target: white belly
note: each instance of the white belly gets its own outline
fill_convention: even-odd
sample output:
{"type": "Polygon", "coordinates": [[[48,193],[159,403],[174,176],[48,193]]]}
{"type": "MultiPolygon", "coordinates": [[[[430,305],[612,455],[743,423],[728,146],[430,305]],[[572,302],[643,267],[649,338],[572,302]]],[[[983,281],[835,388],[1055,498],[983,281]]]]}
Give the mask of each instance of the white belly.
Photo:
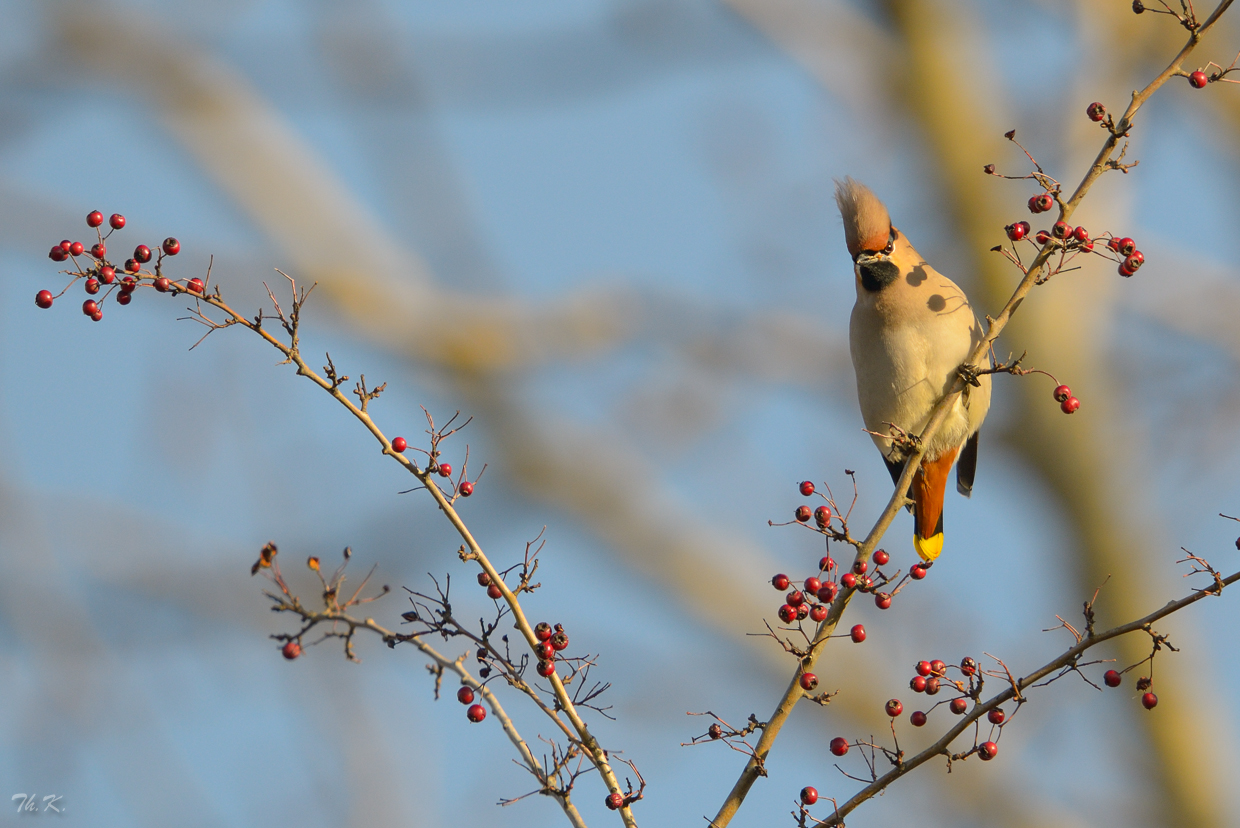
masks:
{"type": "MultiPolygon", "coordinates": [[[[933,324],[939,320],[933,317],[897,327],[877,325],[877,319],[865,320],[865,315],[874,313],[872,309],[856,307],[850,327],[850,348],[856,374],[861,413],[867,430],[882,435],[890,434],[889,422],[912,434],[918,434],[924,429],[934,404],[947,391],[955,377],[957,367],[967,359],[974,343],[974,336],[969,327],[953,324],[933,324]]],[[[927,459],[935,459],[948,449],[960,447],[980,424],[989,404],[989,379],[981,377],[983,385],[958,398],[943,425],[927,447],[927,459]]],[[[884,456],[892,460],[899,460],[898,448],[893,454],[893,442],[889,437],[872,435],[873,440],[884,456]]]]}

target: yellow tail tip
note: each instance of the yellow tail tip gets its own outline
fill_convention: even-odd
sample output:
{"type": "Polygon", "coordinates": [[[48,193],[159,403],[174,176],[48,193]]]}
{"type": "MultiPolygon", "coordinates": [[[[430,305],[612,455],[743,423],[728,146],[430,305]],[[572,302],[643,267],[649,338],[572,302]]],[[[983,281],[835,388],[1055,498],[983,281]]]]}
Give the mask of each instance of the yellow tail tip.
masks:
{"type": "Polygon", "coordinates": [[[914,547],[916,552],[924,561],[933,562],[941,554],[943,546],[943,533],[941,532],[929,538],[924,539],[919,537],[915,532],[914,537],[914,547]]]}

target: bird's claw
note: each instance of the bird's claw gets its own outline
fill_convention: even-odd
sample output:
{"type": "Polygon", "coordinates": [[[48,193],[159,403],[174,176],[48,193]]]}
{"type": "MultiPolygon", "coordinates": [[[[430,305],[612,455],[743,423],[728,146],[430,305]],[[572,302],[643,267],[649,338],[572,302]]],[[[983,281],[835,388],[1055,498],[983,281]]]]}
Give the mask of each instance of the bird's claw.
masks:
{"type": "Polygon", "coordinates": [[[966,363],[958,367],[957,372],[960,377],[969,385],[980,388],[981,384],[979,378],[982,370],[970,364],[966,363]]]}

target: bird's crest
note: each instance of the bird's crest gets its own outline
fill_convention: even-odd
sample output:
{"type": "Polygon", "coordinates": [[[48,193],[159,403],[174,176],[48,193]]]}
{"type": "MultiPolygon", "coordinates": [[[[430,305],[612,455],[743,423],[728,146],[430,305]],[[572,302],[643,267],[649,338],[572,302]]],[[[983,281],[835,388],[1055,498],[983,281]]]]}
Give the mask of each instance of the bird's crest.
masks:
{"type": "Polygon", "coordinates": [[[884,205],[870,189],[850,177],[846,177],[842,182],[837,180],[835,198],[842,217],[848,250],[854,258],[863,250],[881,250],[887,246],[891,227],[888,211],[884,205]]]}

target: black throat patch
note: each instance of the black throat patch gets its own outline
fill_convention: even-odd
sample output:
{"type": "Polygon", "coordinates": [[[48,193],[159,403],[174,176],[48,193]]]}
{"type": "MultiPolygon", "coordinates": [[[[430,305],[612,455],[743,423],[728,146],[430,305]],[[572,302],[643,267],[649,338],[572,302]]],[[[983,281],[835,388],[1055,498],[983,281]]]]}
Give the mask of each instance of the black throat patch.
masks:
{"type": "Polygon", "coordinates": [[[896,265],[888,261],[879,261],[856,265],[863,287],[870,292],[877,292],[893,282],[899,275],[899,270],[896,265]]]}

